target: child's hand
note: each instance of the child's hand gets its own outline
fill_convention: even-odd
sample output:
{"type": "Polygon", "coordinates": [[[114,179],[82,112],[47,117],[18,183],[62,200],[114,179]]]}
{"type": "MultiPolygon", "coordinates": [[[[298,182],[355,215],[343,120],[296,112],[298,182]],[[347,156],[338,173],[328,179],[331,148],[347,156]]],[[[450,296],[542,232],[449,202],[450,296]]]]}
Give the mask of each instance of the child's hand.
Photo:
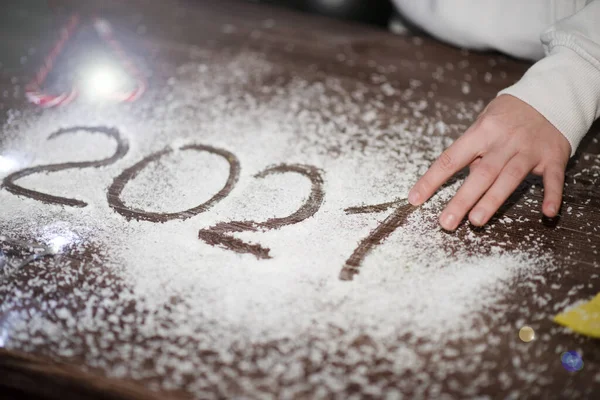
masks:
{"type": "Polygon", "coordinates": [[[454,197],[448,204],[440,216],[440,223],[444,229],[455,230],[468,211],[471,224],[478,226],[484,225],[515,190],[530,172],[543,176],[544,192],[543,213],[550,218],[556,216],[561,205],[565,169],[572,149],[568,141],[554,126],[532,107],[515,97],[508,95],[501,95],[490,103],[471,127],[453,145],[446,149],[426,173],[414,186],[409,193],[409,202],[414,205],[420,205],[430,198],[438,188],[452,176],[466,166],[470,167],[469,176],[454,197]]]}

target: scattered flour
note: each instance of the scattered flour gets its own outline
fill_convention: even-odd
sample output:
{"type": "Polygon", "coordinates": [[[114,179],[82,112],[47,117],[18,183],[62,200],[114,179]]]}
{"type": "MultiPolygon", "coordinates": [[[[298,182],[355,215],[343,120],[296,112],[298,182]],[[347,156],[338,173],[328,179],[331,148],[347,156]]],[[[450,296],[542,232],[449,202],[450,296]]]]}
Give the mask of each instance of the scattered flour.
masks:
{"type": "MultiPolygon", "coordinates": [[[[337,280],[341,268],[354,249],[392,210],[369,214],[345,215],[344,208],[403,199],[417,177],[481,109],[482,102],[453,104],[424,100],[417,84],[404,88],[381,82],[373,87],[349,79],[315,76],[312,81],[285,75],[263,57],[250,52],[214,60],[206,58],[181,65],[162,90],[156,90],[134,108],[87,109],[84,104],[53,111],[11,113],[0,155],[18,155],[19,164],[0,170],[0,178],[23,166],[102,158],[115,151],[114,140],[82,132],[47,141],[47,136],[59,127],[105,125],[118,128],[131,145],[127,155],[110,166],[35,175],[16,181],[25,187],[89,202],[85,209],[47,205],[0,190],[0,234],[35,239],[74,257],[83,254],[82,263],[67,257],[37,263],[38,275],[20,271],[8,277],[0,275],[0,344],[6,348],[42,349],[52,356],[83,359],[85,365],[102,368],[111,376],[140,379],[153,387],[227,396],[257,397],[267,391],[282,397],[321,397],[353,390],[364,395],[391,397],[409,389],[415,396],[440,393],[454,385],[444,379],[456,373],[474,371],[483,350],[496,344],[500,333],[489,330],[483,316],[502,318],[502,302],[517,284],[555,265],[531,240],[519,250],[507,251],[489,229],[476,233],[463,226],[455,236],[440,231],[436,216],[461,182],[446,185],[429,203],[412,213],[405,224],[368,255],[359,275],[351,282],[337,280]],[[238,233],[235,237],[271,248],[272,259],[262,260],[209,246],[198,239],[198,231],[218,223],[241,219],[259,222],[293,213],[309,195],[310,182],[298,174],[273,175],[260,179],[253,176],[272,165],[298,163],[318,166],[324,177],[325,202],[313,218],[273,231],[238,233]],[[151,164],[126,186],[122,199],[127,205],[155,212],[176,212],[204,202],[223,186],[228,174],[228,163],[213,154],[176,150],[189,143],[206,144],[233,152],[241,163],[240,179],[231,194],[207,211],[187,220],[162,223],[129,221],[109,208],[105,194],[115,176],[148,155],[169,146],[176,151],[151,164]],[[471,340],[481,345],[460,355],[452,353],[454,343],[471,340]]],[[[466,396],[497,378],[480,374],[481,379],[458,385],[466,396]]],[[[518,224],[506,217],[501,224],[518,224]]]]}

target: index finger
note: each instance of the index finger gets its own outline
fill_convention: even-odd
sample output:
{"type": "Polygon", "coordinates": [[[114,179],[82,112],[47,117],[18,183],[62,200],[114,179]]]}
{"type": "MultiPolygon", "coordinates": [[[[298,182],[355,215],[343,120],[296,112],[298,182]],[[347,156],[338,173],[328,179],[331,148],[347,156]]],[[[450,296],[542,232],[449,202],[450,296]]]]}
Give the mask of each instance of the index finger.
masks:
{"type": "Polygon", "coordinates": [[[468,165],[480,155],[479,148],[470,140],[470,135],[465,134],[443,152],[428,170],[417,182],[409,192],[408,200],[413,205],[419,205],[425,202],[434,194],[437,189],[456,173],[468,165]]]}

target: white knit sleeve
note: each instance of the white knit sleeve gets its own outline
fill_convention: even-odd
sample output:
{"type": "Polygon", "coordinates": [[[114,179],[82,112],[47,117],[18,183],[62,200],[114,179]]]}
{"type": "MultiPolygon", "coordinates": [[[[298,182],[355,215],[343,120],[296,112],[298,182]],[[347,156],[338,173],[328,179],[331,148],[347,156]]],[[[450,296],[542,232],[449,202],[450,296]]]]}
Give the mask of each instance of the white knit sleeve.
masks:
{"type": "Polygon", "coordinates": [[[572,156],[574,154],[580,142],[596,119],[600,117],[600,0],[593,0],[584,8],[572,16],[558,22],[542,34],[541,39],[544,46],[546,57],[534,64],[516,84],[502,91],[497,95],[508,94],[517,97],[535,108],[565,136],[571,145],[572,156]]]}
{"type": "Polygon", "coordinates": [[[585,6],[587,0],[393,0],[401,14],[411,22],[440,40],[462,47],[479,50],[493,49],[520,58],[538,60],[545,55],[540,40],[540,34],[556,21],[574,14],[585,6]]]}

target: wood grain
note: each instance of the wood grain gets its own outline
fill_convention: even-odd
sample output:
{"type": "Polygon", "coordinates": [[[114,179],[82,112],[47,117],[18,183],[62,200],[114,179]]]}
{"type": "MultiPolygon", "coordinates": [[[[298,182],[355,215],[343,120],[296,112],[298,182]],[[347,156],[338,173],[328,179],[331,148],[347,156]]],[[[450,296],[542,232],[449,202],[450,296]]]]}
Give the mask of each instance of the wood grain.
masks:
{"type": "MultiPolygon", "coordinates": [[[[179,62],[187,61],[190,53],[201,52],[214,56],[246,50],[267,54],[282,73],[267,83],[276,85],[298,75],[310,82],[332,76],[343,82],[375,86],[368,78],[377,71],[372,65],[383,67],[390,83],[406,88],[413,79],[423,83],[415,91],[424,99],[433,88],[441,109],[428,108],[422,112],[431,117],[441,116],[466,129],[473,118],[447,114],[451,105],[462,102],[492,99],[498,91],[519,79],[529,65],[497,54],[479,54],[456,49],[428,38],[405,36],[397,37],[374,28],[294,13],[280,9],[228,1],[143,0],[94,2],[86,0],[72,5],[84,13],[98,8],[113,23],[124,44],[152,75],[152,87],[164,87],[179,62]],[[445,71],[445,80],[436,79],[436,72],[450,63],[456,68],[445,71]],[[463,93],[459,87],[467,75],[471,78],[469,93],[463,93]],[[223,33],[224,24],[235,25],[235,32],[223,33]],[[141,20],[145,28],[143,34],[135,30],[141,20]],[[491,71],[494,79],[486,79],[484,71],[491,71]],[[337,57],[343,53],[347,59],[342,63],[337,57]],[[264,24],[275,19],[278,24],[264,24]]],[[[547,317],[549,306],[535,302],[534,298],[546,295],[571,303],[595,295],[600,289],[598,248],[600,244],[600,187],[590,172],[600,158],[600,125],[596,123],[568,167],[563,206],[559,218],[551,221],[543,219],[538,209],[525,203],[524,196],[541,204],[543,196],[539,178],[530,177],[492,219],[488,234],[514,248],[531,234],[539,237],[538,243],[561,263],[564,273],[559,277],[546,273],[529,288],[518,286],[505,300],[508,311],[500,321],[485,315],[477,316],[480,328],[497,333],[500,343],[477,354],[481,363],[440,379],[438,389],[459,398],[467,396],[461,389],[483,372],[492,378],[479,394],[497,398],[592,398],[600,392],[600,348],[598,341],[574,335],[559,329],[547,317]],[[560,366],[558,349],[579,349],[584,355],[585,369],[570,375],[560,366]],[[518,327],[514,324],[526,317],[539,335],[550,334],[549,340],[532,342],[525,347],[517,341],[518,327]],[[546,379],[532,383],[511,360],[516,354],[528,361],[525,370],[544,367],[546,379]],[[505,217],[522,221],[518,224],[502,224],[505,217]],[[523,316],[522,309],[535,310],[531,315],[523,316]]],[[[21,28],[0,24],[0,39],[4,53],[0,55],[0,94],[7,93],[0,101],[0,122],[9,120],[8,110],[33,110],[23,97],[23,85],[35,72],[35,67],[52,44],[52,38],[31,26],[21,28]],[[38,48],[23,67],[18,61],[25,48],[38,48]]],[[[76,290],[79,285],[99,286],[92,272],[85,272],[86,262],[98,263],[95,250],[91,248],[78,255],[68,255],[73,269],[84,266],[77,281],[56,283],[56,292],[35,292],[40,300],[57,299],[76,290]]],[[[365,379],[374,385],[383,382],[420,382],[417,373],[409,372],[395,376],[377,369],[387,361],[365,358],[367,369],[365,379]]],[[[170,218],[129,210],[115,200],[135,170],[115,178],[110,195],[115,209],[127,217],[163,221],[170,218]]],[[[52,272],[40,259],[26,269],[9,277],[11,290],[27,290],[26,282],[36,275],[52,280],[52,272]]],[[[262,343],[250,349],[232,348],[233,368],[243,377],[241,365],[277,348],[278,343],[262,343]]],[[[87,344],[82,343],[71,358],[59,359],[51,345],[38,345],[32,355],[48,360],[59,360],[76,367],[85,366],[87,344]]],[[[232,392],[244,397],[244,387],[240,382],[226,379],[205,389],[217,398],[232,392]]],[[[425,355],[421,373],[434,375],[440,363],[449,362],[443,355],[425,355]]],[[[368,397],[361,385],[349,383],[336,393],[328,393],[329,397],[347,398],[352,395],[368,397]]],[[[450,345],[462,355],[472,355],[478,345],[486,343],[478,340],[459,340],[450,345]]],[[[387,212],[397,205],[392,203],[348,209],[349,213],[387,212]]],[[[264,387],[264,393],[279,397],[293,383],[282,381],[276,385],[264,387]]],[[[39,26],[52,26],[53,18],[66,19],[66,15],[33,14],[39,26]]],[[[219,364],[215,351],[204,349],[206,365],[219,373],[219,364]]],[[[324,367],[302,358],[304,377],[317,373],[324,367]]],[[[392,227],[399,224],[408,211],[398,207],[387,220],[392,227]]],[[[162,377],[151,375],[137,379],[136,384],[156,387],[162,377]]],[[[406,397],[435,397],[435,391],[415,393],[416,385],[403,390],[406,397]]],[[[295,395],[299,398],[314,398],[318,387],[309,385],[295,395]]],[[[467,239],[481,231],[462,225],[456,235],[467,239]]],[[[355,350],[373,345],[373,338],[365,337],[349,345],[355,350]]],[[[171,390],[172,398],[190,398],[193,394],[180,388],[171,390]]],[[[112,347],[136,342],[136,331],[131,336],[116,340],[112,347]]],[[[383,240],[390,231],[372,235],[368,247],[383,240]]],[[[409,343],[419,353],[419,344],[400,336],[397,345],[409,343]]],[[[381,125],[397,120],[398,116],[391,112],[382,118],[381,125]]],[[[249,83],[245,89],[261,97],[261,88],[249,83]]],[[[259,383],[266,377],[256,374],[244,377],[259,383]]],[[[348,261],[354,270],[362,252],[348,261]]],[[[156,360],[148,360],[148,371],[156,370],[156,360]]],[[[0,353],[5,367],[13,356],[0,353]]],[[[24,304],[21,310],[36,310],[36,304],[24,304]]],[[[5,148],[6,137],[0,132],[0,149],[5,148]]],[[[83,310],[84,304],[71,304],[72,310],[83,310]]],[[[401,116],[413,112],[407,108],[397,111],[401,116]]],[[[452,131],[446,133],[455,139],[462,132],[452,131]]],[[[194,336],[185,339],[191,346],[196,345],[194,336]]],[[[353,366],[336,364],[337,368],[350,370],[353,366]]],[[[177,306],[177,298],[173,298],[167,308],[177,306]]],[[[477,254],[486,250],[474,246],[472,251],[477,254]]],[[[65,377],[63,370],[57,369],[56,376],[65,377]]],[[[166,343],[176,339],[156,337],[166,343]]],[[[379,100],[365,97],[364,102],[379,100]]],[[[134,303],[128,312],[135,313],[134,303]]]]}

